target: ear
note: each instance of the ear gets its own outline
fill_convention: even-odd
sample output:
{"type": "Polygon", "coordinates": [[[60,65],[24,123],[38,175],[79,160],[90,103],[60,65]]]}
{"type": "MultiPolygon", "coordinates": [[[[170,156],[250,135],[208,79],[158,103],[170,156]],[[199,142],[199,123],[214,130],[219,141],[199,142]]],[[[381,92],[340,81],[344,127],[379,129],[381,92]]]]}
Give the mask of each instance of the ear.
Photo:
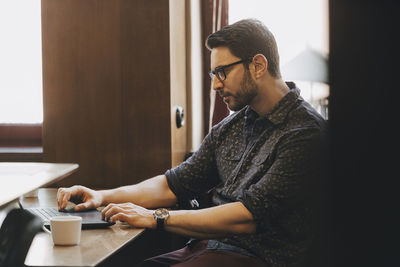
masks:
{"type": "Polygon", "coordinates": [[[253,63],[254,65],[254,75],[256,79],[258,79],[262,77],[266,74],[268,65],[268,61],[264,55],[260,54],[256,54],[253,58],[252,64],[253,63]]]}

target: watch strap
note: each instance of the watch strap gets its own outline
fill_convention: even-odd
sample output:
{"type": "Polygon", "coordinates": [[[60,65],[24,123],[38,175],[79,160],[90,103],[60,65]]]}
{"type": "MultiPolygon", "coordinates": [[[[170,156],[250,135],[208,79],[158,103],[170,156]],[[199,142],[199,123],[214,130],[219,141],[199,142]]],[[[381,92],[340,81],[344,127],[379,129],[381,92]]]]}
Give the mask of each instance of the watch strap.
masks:
{"type": "Polygon", "coordinates": [[[157,217],[156,219],[157,225],[157,229],[159,230],[163,230],[164,228],[164,223],[165,219],[157,217]]]}

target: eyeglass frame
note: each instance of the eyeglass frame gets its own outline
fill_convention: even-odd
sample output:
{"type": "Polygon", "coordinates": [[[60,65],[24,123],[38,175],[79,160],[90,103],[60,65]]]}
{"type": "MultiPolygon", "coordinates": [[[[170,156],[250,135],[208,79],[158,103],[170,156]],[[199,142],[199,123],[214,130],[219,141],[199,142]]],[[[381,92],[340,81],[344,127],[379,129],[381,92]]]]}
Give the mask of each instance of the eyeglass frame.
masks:
{"type": "Polygon", "coordinates": [[[243,63],[247,62],[251,62],[253,59],[253,57],[249,57],[249,58],[237,61],[230,64],[216,67],[213,71],[209,71],[209,75],[213,81],[214,77],[217,77],[218,79],[218,80],[222,82],[226,80],[227,76],[225,72],[225,69],[232,66],[243,63]],[[222,79],[218,73],[222,73],[224,78],[222,79]]]}

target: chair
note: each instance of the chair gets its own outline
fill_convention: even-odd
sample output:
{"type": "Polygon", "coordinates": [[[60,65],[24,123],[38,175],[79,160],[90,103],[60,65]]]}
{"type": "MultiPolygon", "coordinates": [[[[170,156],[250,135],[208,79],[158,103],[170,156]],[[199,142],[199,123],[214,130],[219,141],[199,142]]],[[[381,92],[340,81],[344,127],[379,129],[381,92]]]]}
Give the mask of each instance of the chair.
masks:
{"type": "Polygon", "coordinates": [[[36,216],[22,209],[12,209],[7,215],[0,229],[0,267],[23,267],[26,256],[34,237],[41,229],[41,220],[36,216]]]}

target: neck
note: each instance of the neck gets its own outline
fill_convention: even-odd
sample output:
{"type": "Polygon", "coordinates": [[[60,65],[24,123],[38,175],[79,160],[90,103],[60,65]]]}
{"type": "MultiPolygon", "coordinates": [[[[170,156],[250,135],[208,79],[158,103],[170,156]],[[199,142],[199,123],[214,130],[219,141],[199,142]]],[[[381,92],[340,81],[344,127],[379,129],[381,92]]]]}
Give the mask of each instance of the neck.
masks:
{"type": "Polygon", "coordinates": [[[288,93],[290,89],[282,79],[277,79],[269,77],[259,82],[258,87],[258,95],[254,99],[253,103],[250,105],[254,111],[255,111],[261,116],[263,116],[273,109],[274,106],[288,93]]]}

